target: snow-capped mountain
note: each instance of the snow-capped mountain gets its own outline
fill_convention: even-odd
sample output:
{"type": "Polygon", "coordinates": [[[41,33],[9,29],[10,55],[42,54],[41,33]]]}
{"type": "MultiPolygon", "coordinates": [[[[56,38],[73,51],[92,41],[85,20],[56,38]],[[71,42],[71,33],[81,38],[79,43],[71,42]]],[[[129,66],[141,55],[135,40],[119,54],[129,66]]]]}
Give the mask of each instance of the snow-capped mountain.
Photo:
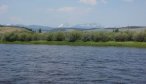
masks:
{"type": "Polygon", "coordinates": [[[66,23],[65,24],[61,24],[57,27],[60,28],[71,28],[72,26],[70,24],[66,23]]]}
{"type": "Polygon", "coordinates": [[[86,29],[93,28],[100,28],[102,27],[98,24],[94,23],[88,23],[86,24],[78,24],[73,26],[73,28],[82,28],[86,29]]]}
{"type": "Polygon", "coordinates": [[[102,28],[102,26],[98,24],[94,23],[89,23],[85,24],[79,24],[73,25],[65,24],[61,24],[57,27],[60,28],[81,28],[85,29],[96,28],[102,28]]]}
{"type": "Polygon", "coordinates": [[[51,27],[40,25],[27,25],[29,26],[25,26],[32,29],[40,29],[40,28],[44,30],[50,29],[51,27]]]}

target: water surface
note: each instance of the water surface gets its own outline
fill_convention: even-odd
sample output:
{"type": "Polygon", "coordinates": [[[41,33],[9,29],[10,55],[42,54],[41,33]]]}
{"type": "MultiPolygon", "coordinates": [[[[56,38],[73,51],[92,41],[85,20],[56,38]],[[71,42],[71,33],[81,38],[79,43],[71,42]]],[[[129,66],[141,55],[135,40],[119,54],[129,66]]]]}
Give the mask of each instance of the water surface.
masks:
{"type": "Polygon", "coordinates": [[[107,47],[94,47],[72,46],[60,46],[38,45],[30,45],[0,44],[0,84],[146,84],[146,49],[142,48],[133,48],[107,47]]]}

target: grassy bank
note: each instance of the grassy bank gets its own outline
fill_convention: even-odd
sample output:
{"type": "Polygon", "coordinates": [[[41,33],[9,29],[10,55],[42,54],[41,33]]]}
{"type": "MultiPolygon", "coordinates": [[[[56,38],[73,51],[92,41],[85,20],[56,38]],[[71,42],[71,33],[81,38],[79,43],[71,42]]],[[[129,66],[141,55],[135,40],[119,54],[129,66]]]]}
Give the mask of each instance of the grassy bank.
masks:
{"type": "Polygon", "coordinates": [[[2,44],[37,44],[52,45],[64,45],[79,46],[108,46],[123,47],[133,47],[142,48],[146,48],[146,42],[117,42],[113,41],[105,42],[96,42],[90,41],[86,42],[80,41],[73,42],[63,41],[16,41],[12,42],[0,42],[2,44]]]}

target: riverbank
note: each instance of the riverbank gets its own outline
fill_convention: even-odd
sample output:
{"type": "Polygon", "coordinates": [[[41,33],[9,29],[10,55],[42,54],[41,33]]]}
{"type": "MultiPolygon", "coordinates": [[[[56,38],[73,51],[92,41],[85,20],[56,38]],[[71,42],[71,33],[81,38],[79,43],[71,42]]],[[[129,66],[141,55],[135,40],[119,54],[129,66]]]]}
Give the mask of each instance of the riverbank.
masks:
{"type": "Polygon", "coordinates": [[[79,46],[108,46],[123,47],[133,47],[142,48],[146,48],[146,42],[130,42],[132,41],[128,42],[117,42],[113,41],[105,42],[95,42],[91,41],[87,42],[79,41],[74,42],[62,41],[15,41],[13,42],[0,42],[0,44],[37,44],[52,45],[64,45],[79,46]]]}

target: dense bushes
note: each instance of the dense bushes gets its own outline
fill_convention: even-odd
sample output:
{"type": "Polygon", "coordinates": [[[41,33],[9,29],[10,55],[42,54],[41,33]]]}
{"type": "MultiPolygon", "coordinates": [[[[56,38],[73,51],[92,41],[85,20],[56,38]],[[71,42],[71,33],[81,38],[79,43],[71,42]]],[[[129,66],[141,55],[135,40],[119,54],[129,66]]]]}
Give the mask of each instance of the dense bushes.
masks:
{"type": "Polygon", "coordinates": [[[41,40],[52,41],[65,41],[74,42],[79,40],[80,41],[85,41],[83,42],[90,41],[100,42],[113,41],[131,41],[146,42],[146,31],[136,32],[131,31],[127,31],[121,32],[122,31],[116,32],[86,32],[76,31],[73,31],[69,32],[57,32],[41,33],[29,32],[13,33],[1,33],[0,36],[0,41],[11,41],[9,42],[16,41],[37,41],[41,40]]]}
{"type": "Polygon", "coordinates": [[[93,38],[92,40],[96,42],[102,41],[103,42],[109,41],[110,40],[109,33],[105,32],[94,32],[93,35],[92,39],[93,38]]]}
{"type": "Polygon", "coordinates": [[[135,41],[142,42],[146,42],[146,31],[142,31],[144,32],[136,32],[133,36],[133,40],[135,41]]]}
{"type": "Polygon", "coordinates": [[[128,34],[123,32],[119,32],[117,33],[116,33],[114,37],[115,41],[128,41],[128,34]]]}
{"type": "Polygon", "coordinates": [[[78,31],[71,31],[73,32],[68,32],[66,38],[67,36],[67,40],[70,42],[74,42],[78,40],[81,40],[82,33],[78,31]]]}
{"type": "Polygon", "coordinates": [[[16,38],[18,38],[16,34],[12,33],[8,33],[6,34],[2,34],[1,36],[1,40],[4,41],[14,41],[18,39],[16,38]]]}
{"type": "Polygon", "coordinates": [[[87,41],[91,41],[93,38],[93,36],[91,32],[90,33],[88,32],[84,32],[82,35],[81,40],[85,42],[87,41]]]}
{"type": "Polygon", "coordinates": [[[46,40],[49,41],[53,41],[53,37],[54,39],[53,34],[54,33],[47,33],[46,36],[46,40]]]}
{"type": "Polygon", "coordinates": [[[54,40],[57,41],[61,41],[65,40],[65,36],[63,32],[58,32],[54,33],[54,40]]]}

